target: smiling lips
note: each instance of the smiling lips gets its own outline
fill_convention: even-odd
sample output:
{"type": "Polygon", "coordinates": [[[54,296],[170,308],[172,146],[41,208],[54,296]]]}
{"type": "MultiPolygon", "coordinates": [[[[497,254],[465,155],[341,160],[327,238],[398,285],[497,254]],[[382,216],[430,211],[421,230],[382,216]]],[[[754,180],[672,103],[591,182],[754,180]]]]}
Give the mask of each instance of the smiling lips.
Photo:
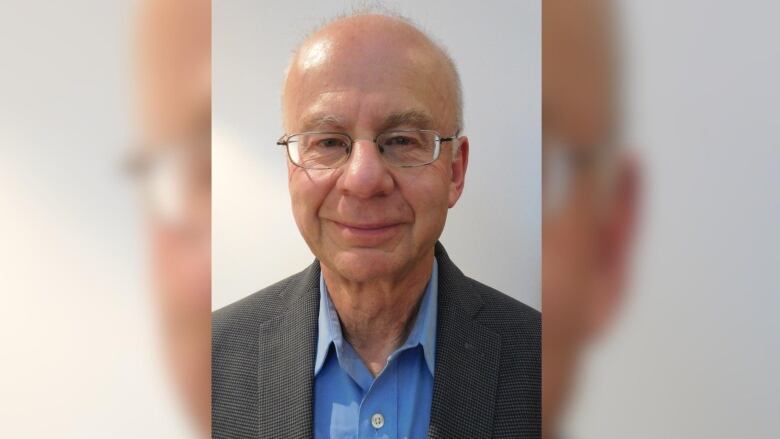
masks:
{"type": "Polygon", "coordinates": [[[358,241],[365,244],[376,243],[383,241],[393,235],[398,229],[401,223],[393,222],[369,223],[345,223],[333,221],[341,233],[342,237],[354,241],[358,241]]]}

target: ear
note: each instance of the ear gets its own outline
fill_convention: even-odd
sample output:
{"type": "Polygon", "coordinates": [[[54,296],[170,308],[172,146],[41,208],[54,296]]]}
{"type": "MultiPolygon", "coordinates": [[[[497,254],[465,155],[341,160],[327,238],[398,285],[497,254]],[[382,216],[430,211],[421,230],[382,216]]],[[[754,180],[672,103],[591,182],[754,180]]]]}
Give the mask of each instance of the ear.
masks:
{"type": "Polygon", "coordinates": [[[465,177],[468,164],[469,150],[469,142],[467,136],[461,136],[453,142],[452,152],[451,173],[451,177],[449,195],[449,208],[453,208],[463,192],[465,182],[465,177]]]}
{"type": "Polygon", "coordinates": [[[640,178],[637,164],[633,157],[621,157],[618,167],[615,181],[604,207],[604,216],[596,231],[598,242],[598,264],[596,268],[598,275],[592,294],[592,303],[590,323],[590,332],[598,333],[611,322],[623,302],[630,266],[640,194],[640,178]]]}

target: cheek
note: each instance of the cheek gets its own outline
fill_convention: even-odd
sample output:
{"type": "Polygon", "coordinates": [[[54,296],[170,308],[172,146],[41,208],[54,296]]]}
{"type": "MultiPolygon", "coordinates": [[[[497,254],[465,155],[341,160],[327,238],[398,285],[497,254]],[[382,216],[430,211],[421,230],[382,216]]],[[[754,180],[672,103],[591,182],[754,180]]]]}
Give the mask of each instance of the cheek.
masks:
{"type": "Polygon", "coordinates": [[[449,205],[449,185],[448,177],[439,169],[432,167],[428,168],[424,167],[414,170],[418,172],[397,177],[396,180],[403,197],[414,212],[416,225],[417,228],[439,227],[443,226],[449,205]]]}

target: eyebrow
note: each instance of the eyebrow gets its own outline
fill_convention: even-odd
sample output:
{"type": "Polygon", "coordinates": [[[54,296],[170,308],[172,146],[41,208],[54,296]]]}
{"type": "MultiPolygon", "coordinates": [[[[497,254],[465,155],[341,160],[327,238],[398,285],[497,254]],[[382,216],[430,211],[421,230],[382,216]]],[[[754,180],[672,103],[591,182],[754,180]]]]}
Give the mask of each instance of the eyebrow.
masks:
{"type": "Polygon", "coordinates": [[[433,125],[433,119],[427,112],[420,110],[409,110],[389,114],[380,125],[379,130],[380,132],[404,126],[408,126],[419,129],[430,129],[433,125]]]}
{"type": "Polygon", "coordinates": [[[337,131],[343,131],[345,127],[344,121],[336,115],[325,113],[316,113],[305,118],[302,127],[302,132],[312,131],[324,128],[333,129],[337,131]]]}

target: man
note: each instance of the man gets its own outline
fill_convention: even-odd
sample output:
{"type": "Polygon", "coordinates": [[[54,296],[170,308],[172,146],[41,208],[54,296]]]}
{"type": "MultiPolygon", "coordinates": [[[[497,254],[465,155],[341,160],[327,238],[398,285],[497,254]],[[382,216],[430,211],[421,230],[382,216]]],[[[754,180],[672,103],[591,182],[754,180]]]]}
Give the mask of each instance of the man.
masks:
{"type": "Polygon", "coordinates": [[[545,314],[543,352],[543,387],[544,437],[559,437],[565,407],[575,386],[579,362],[587,347],[606,326],[614,315],[621,300],[626,280],[638,193],[636,165],[618,147],[618,102],[614,43],[610,20],[610,2],[601,0],[578,2],[547,0],[544,5],[543,26],[543,189],[544,209],[543,232],[543,307],[545,314]]]}
{"type": "Polygon", "coordinates": [[[139,4],[137,44],[137,75],[139,116],[142,144],[135,153],[132,170],[138,178],[145,196],[156,304],[160,317],[164,348],[171,378],[199,433],[206,437],[210,429],[210,346],[209,342],[211,301],[211,202],[210,156],[211,124],[211,1],[149,0],[139,4]]]}
{"type": "Polygon", "coordinates": [[[448,210],[456,204],[464,188],[469,152],[469,138],[458,135],[463,122],[458,72],[445,52],[405,19],[365,13],[330,22],[304,41],[290,64],[283,90],[283,118],[286,134],[278,142],[287,150],[289,185],[294,218],[303,237],[317,259],[306,270],[214,313],[212,355],[213,434],[214,438],[260,437],[432,437],[437,438],[540,437],[540,314],[535,310],[466,276],[454,265],[439,242],[448,210]]]}

